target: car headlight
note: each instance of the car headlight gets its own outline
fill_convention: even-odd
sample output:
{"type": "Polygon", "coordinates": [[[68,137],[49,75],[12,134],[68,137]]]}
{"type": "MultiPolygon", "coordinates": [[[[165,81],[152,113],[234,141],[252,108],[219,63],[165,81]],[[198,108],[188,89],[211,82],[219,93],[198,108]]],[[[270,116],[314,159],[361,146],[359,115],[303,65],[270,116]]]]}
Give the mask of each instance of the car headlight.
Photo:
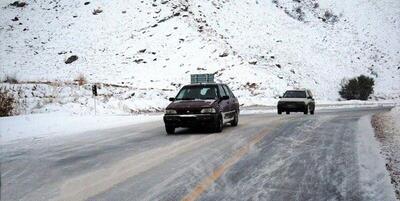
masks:
{"type": "Polygon", "coordinates": [[[168,109],[166,111],[165,109],[165,114],[177,114],[176,110],[168,109]]]}
{"type": "Polygon", "coordinates": [[[216,110],[213,108],[205,108],[201,110],[201,113],[216,113],[216,110]]]}

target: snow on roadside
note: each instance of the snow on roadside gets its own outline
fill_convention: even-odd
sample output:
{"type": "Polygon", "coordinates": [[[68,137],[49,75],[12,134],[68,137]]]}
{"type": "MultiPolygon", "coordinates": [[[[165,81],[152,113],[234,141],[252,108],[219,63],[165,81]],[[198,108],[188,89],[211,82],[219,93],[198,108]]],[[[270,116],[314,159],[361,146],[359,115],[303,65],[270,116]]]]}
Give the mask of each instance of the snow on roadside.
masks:
{"type": "Polygon", "coordinates": [[[370,123],[371,121],[370,116],[365,116],[360,119],[358,123],[358,129],[356,133],[357,143],[358,157],[358,161],[360,169],[360,180],[362,188],[363,196],[362,194],[363,200],[395,200],[394,190],[392,185],[390,183],[390,177],[388,173],[385,168],[385,161],[380,154],[379,149],[379,145],[374,136],[374,132],[372,127],[370,123]]]}
{"type": "Polygon", "coordinates": [[[124,116],[80,116],[63,113],[47,113],[45,114],[36,114],[16,116],[0,118],[0,123],[1,143],[7,143],[16,140],[26,138],[45,138],[50,137],[70,135],[84,132],[94,130],[112,128],[131,125],[135,124],[161,120],[161,115],[146,115],[124,116]]]}
{"type": "MultiPolygon", "coordinates": [[[[316,106],[315,111],[332,110],[342,109],[361,108],[371,108],[382,107],[393,106],[396,104],[391,101],[362,101],[358,100],[340,101],[326,101],[316,100],[316,106]]],[[[259,114],[272,113],[276,113],[277,111],[276,107],[278,100],[271,100],[268,102],[257,102],[257,104],[249,105],[245,105],[241,109],[240,113],[248,115],[249,114],[259,114]]],[[[257,101],[253,101],[254,104],[257,101]]],[[[240,102],[243,100],[239,100],[240,102]]]]}
{"type": "Polygon", "coordinates": [[[380,113],[373,116],[372,120],[372,124],[375,129],[375,137],[379,140],[380,144],[381,152],[384,156],[386,160],[386,168],[389,172],[391,177],[391,183],[393,184],[397,198],[400,200],[400,108],[398,105],[389,112],[384,113],[380,113]]]}

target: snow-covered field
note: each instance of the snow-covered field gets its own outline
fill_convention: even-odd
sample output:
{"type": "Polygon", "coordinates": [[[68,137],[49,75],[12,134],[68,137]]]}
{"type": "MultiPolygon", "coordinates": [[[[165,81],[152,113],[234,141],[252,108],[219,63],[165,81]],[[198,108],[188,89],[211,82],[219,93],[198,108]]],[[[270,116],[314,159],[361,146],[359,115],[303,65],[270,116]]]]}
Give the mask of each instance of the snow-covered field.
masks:
{"type": "Polygon", "coordinates": [[[14,140],[23,139],[36,139],[69,135],[76,134],[81,134],[87,131],[97,130],[101,130],[137,124],[154,121],[161,121],[162,116],[158,114],[148,115],[122,116],[83,116],[71,115],[63,113],[49,113],[45,114],[39,114],[23,115],[0,118],[0,123],[1,143],[8,143],[14,140]]]}
{"type": "Polygon", "coordinates": [[[310,87],[318,100],[337,101],[338,91],[342,79],[364,74],[375,78],[376,86],[373,99],[400,99],[400,4],[398,0],[371,1],[359,0],[348,1],[320,0],[293,1],[289,0],[251,0],[237,1],[215,0],[196,0],[114,1],[100,0],[87,3],[75,0],[69,1],[64,0],[52,1],[28,1],[24,8],[10,5],[13,1],[0,1],[0,72],[1,86],[11,89],[16,95],[20,103],[18,112],[24,114],[59,111],[88,113],[92,110],[93,102],[90,89],[92,84],[99,83],[102,87],[99,99],[99,110],[103,113],[126,113],[146,111],[159,111],[168,103],[167,98],[174,95],[181,86],[189,82],[189,75],[193,73],[215,73],[217,81],[228,83],[234,92],[245,105],[255,105],[272,102],[287,89],[298,87],[310,87]],[[77,60],[69,64],[65,63],[71,55],[77,55],[77,60]],[[82,75],[87,83],[78,87],[77,81],[82,75]],[[19,83],[14,83],[11,78],[15,78],[19,83]]]}

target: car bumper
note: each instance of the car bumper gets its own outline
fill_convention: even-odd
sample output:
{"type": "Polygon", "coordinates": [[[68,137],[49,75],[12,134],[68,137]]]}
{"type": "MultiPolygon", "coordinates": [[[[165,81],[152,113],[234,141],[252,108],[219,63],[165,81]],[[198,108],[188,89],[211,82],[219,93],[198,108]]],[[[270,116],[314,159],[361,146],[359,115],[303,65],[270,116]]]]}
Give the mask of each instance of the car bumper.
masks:
{"type": "Polygon", "coordinates": [[[215,125],[218,119],[218,114],[186,114],[184,115],[164,115],[164,122],[166,126],[177,127],[198,127],[205,126],[209,127],[215,125]]]}
{"type": "Polygon", "coordinates": [[[278,108],[278,110],[282,111],[297,112],[304,111],[306,108],[306,104],[301,102],[285,102],[283,103],[282,103],[277,106],[278,108]]]}

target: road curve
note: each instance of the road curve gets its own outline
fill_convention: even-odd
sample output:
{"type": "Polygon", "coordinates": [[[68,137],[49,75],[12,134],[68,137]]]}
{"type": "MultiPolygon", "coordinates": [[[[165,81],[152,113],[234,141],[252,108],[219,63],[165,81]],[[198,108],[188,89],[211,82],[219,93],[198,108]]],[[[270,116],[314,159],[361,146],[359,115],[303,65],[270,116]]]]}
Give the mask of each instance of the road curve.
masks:
{"type": "MultiPolygon", "coordinates": [[[[280,116],[273,114],[242,115],[238,127],[226,127],[221,134],[208,133],[204,131],[181,129],[174,135],[165,135],[162,122],[154,122],[111,129],[94,131],[71,136],[34,140],[21,140],[2,145],[1,158],[1,200],[8,200],[233,200],[363,200],[386,199],[385,195],[378,196],[370,192],[366,192],[360,168],[357,134],[361,119],[374,113],[388,110],[386,108],[329,110],[319,112],[315,116],[297,114],[280,116]]],[[[377,186],[388,182],[377,180],[377,186]]],[[[382,194],[385,189],[378,189],[378,193],[382,194]]]]}

